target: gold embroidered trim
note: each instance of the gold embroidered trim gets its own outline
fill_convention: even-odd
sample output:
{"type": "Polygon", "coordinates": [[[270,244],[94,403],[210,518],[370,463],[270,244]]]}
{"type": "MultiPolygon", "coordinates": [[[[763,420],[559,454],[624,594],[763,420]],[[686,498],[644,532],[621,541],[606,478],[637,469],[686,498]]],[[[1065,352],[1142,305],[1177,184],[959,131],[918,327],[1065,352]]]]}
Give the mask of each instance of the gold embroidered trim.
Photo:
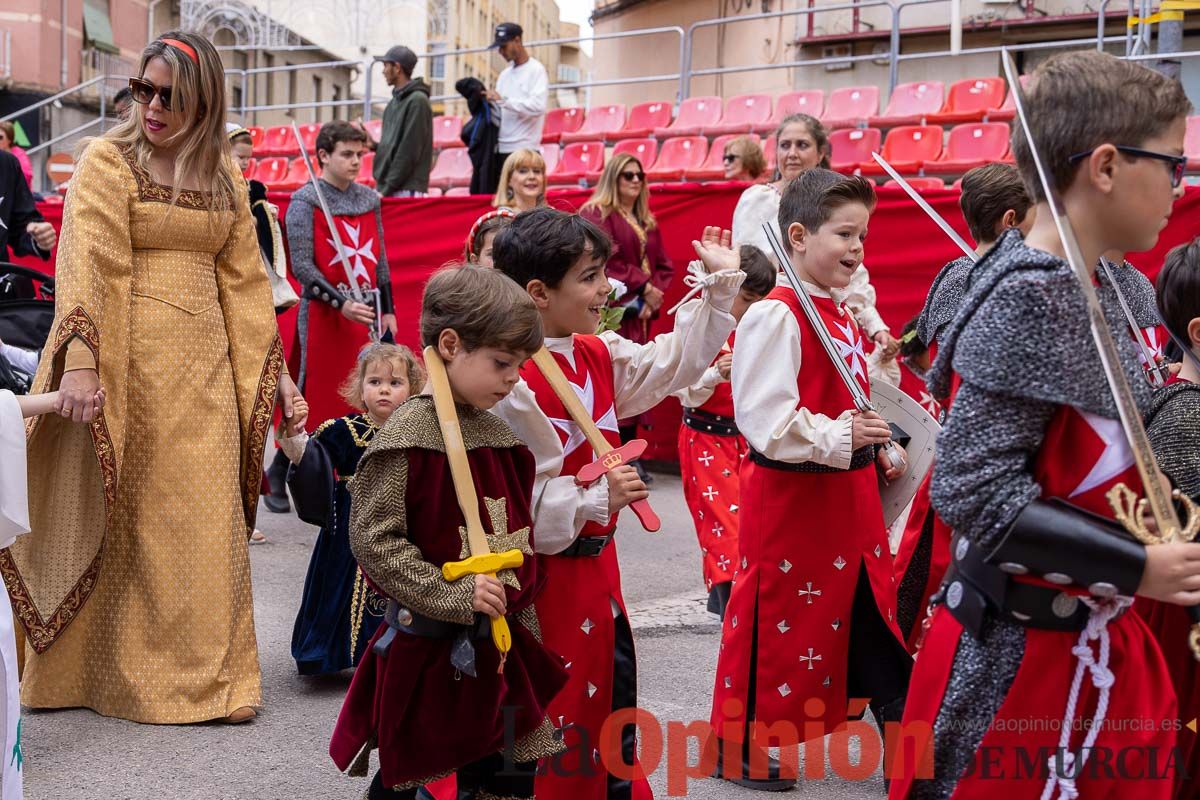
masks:
{"type": "MultiPolygon", "coordinates": [[[[156,182],[148,172],[136,162],[132,150],[128,148],[118,148],[134,176],[138,187],[139,199],[144,202],[158,202],[171,204],[172,200],[173,188],[156,182]]],[[[198,190],[179,190],[177,206],[198,210],[209,210],[209,205],[205,198],[211,197],[211,193],[198,190]]]]}
{"type": "Polygon", "coordinates": [[[543,717],[541,724],[528,734],[517,741],[514,746],[512,760],[517,763],[531,762],[563,752],[566,748],[557,731],[547,717],[543,717]]]}
{"type": "Polygon", "coordinates": [[[262,457],[270,424],[283,361],[283,350],[280,337],[276,333],[265,360],[249,421],[248,446],[242,465],[243,504],[247,539],[253,534],[261,486],[262,457]]]}
{"type": "Polygon", "coordinates": [[[361,448],[366,448],[378,430],[378,426],[374,422],[369,416],[365,415],[359,418],[349,417],[343,417],[354,443],[361,448]],[[360,427],[364,430],[360,433],[360,427]]]}

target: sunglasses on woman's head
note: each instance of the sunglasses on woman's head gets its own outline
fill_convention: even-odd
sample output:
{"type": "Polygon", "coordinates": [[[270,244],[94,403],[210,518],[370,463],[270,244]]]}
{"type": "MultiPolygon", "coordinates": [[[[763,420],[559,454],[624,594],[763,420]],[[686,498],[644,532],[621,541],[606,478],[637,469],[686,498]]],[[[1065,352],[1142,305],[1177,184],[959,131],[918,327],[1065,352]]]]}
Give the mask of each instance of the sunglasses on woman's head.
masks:
{"type": "Polygon", "coordinates": [[[639,181],[644,181],[645,177],[644,172],[636,171],[622,171],[619,176],[626,181],[633,182],[635,179],[639,181]]]}
{"type": "Polygon", "coordinates": [[[182,95],[173,92],[173,87],[169,86],[160,87],[142,78],[129,78],[129,88],[133,101],[143,105],[148,105],[152,103],[155,96],[159,97],[162,106],[170,110],[173,97],[178,102],[180,107],[184,106],[182,95]]]}

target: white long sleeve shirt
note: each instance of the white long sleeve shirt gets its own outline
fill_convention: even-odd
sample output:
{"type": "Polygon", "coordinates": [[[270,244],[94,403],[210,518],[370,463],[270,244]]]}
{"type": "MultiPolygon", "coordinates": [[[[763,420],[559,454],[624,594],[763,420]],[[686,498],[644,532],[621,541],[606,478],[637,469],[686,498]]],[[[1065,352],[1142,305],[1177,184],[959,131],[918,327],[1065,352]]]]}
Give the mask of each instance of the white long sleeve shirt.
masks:
{"type": "MultiPolygon", "coordinates": [[[[697,381],[717,354],[736,324],[730,310],[745,275],[741,272],[718,276],[700,299],[690,301],[677,311],[675,329],[641,346],[610,331],[600,335],[612,359],[615,415],[620,420],[646,412],[671,394],[697,381]]],[[[560,434],[537,404],[533,391],[522,380],[492,411],[502,418],[534,454],[536,465],[536,475],[531,504],[536,526],[535,548],[538,553],[555,554],[572,544],[588,520],[603,524],[609,520],[607,484],[602,480],[585,489],[576,485],[574,475],[561,475],[564,453],[560,434]]],[[[573,338],[547,338],[546,348],[564,355],[574,363],[573,338]]]]}
{"type": "MultiPolygon", "coordinates": [[[[774,254],[762,229],[762,224],[769,221],[782,242],[778,221],[781,195],[769,184],[760,184],[746,188],[735,207],[731,232],[735,246],[749,244],[758,248],[775,262],[774,254]]],[[[876,309],[876,293],[865,265],[860,265],[855,271],[846,289],[834,290],[832,297],[850,308],[859,324],[870,338],[878,333],[889,329],[876,309]]]]}
{"type": "Polygon", "coordinates": [[[547,108],[548,92],[548,77],[545,67],[536,59],[531,57],[523,64],[510,63],[497,78],[496,91],[502,98],[500,105],[502,110],[498,138],[498,151],[505,154],[524,148],[540,151],[544,120],[547,108]]]}

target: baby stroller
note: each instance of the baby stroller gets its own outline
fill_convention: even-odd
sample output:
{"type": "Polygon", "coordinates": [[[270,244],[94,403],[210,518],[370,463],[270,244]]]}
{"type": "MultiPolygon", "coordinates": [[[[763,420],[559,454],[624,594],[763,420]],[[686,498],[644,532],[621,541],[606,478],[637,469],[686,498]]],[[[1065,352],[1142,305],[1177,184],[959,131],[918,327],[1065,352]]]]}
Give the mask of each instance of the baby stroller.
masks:
{"type": "MultiPolygon", "coordinates": [[[[7,262],[0,262],[0,340],[5,344],[41,353],[51,330],[54,317],[54,277],[34,269],[7,262]]],[[[33,376],[15,367],[0,352],[0,388],[19,394],[27,393],[33,376]]]]}

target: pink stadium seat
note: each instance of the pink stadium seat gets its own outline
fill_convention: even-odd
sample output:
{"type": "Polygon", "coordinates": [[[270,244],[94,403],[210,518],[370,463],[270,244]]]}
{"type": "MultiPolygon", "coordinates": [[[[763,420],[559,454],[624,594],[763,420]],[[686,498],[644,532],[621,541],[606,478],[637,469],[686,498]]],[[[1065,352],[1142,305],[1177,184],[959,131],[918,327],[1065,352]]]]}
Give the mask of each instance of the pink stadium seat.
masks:
{"type": "Polygon", "coordinates": [[[545,164],[545,173],[548,175],[554,171],[557,165],[560,155],[561,149],[561,145],[553,143],[546,143],[541,146],[541,151],[545,164]]]}
{"type": "Polygon", "coordinates": [[[765,141],[762,145],[766,162],[768,176],[776,169],[776,146],[777,142],[775,134],[773,132],[765,141]]]}
{"type": "MultiPolygon", "coordinates": [[[[934,190],[942,190],[946,188],[944,180],[939,177],[913,177],[905,179],[909,185],[919,192],[934,190]]],[[[893,181],[889,181],[886,186],[898,189],[901,188],[893,181]]]]}
{"type": "MultiPolygon", "coordinates": [[[[297,157],[291,160],[286,174],[272,184],[268,184],[271,189],[281,191],[294,191],[309,182],[309,176],[302,157],[297,157]]],[[[320,170],[314,167],[319,176],[320,170]]]]}
{"type": "Polygon", "coordinates": [[[365,122],[364,127],[371,136],[377,141],[381,138],[382,132],[382,119],[373,119],[365,122]]]}
{"type": "Polygon", "coordinates": [[[944,94],[944,84],[940,81],[923,81],[897,85],[891,95],[887,107],[882,115],[870,117],[869,122],[870,126],[889,127],[908,125],[920,125],[927,116],[937,113],[942,106],[944,94]]]}
{"type": "Polygon", "coordinates": [[[253,147],[256,153],[263,145],[265,134],[265,129],[260,126],[248,126],[247,130],[250,133],[253,147]]]}
{"type": "Polygon", "coordinates": [[[456,186],[446,190],[443,195],[449,197],[466,196],[470,196],[470,191],[468,186],[456,186]]]}
{"type": "Polygon", "coordinates": [[[287,157],[267,157],[258,159],[254,175],[254,179],[259,181],[269,186],[282,180],[288,171],[289,163],[287,157]]]}
{"type": "Polygon", "coordinates": [[[862,162],[871,160],[871,153],[879,149],[882,134],[878,129],[868,128],[866,129],[840,129],[829,132],[829,140],[831,151],[831,169],[846,174],[853,174],[862,162]]]}
{"type": "Polygon", "coordinates": [[[376,182],[373,176],[373,165],[375,157],[375,152],[365,152],[361,160],[359,173],[356,182],[371,187],[375,186],[376,182]]]}
{"type": "Polygon", "coordinates": [[[242,170],[243,177],[250,180],[254,174],[257,163],[257,159],[253,158],[250,158],[245,169],[242,170]]]}
{"type": "Polygon", "coordinates": [[[627,139],[619,141],[613,148],[612,157],[625,153],[632,155],[640,161],[645,169],[654,163],[657,153],[657,141],[651,138],[640,138],[638,139],[627,139]]]}
{"type": "Polygon", "coordinates": [[[548,111],[544,121],[542,140],[542,144],[553,143],[558,143],[562,134],[577,131],[584,121],[584,113],[582,108],[575,107],[567,108],[553,108],[548,111]]]}
{"type": "Polygon", "coordinates": [[[661,140],[672,137],[687,136],[698,136],[707,128],[720,122],[723,105],[720,97],[704,96],[684,100],[674,121],[670,126],[654,128],[654,138],[661,140]]]}
{"type": "Polygon", "coordinates": [[[726,103],[724,115],[719,123],[703,127],[702,133],[708,136],[715,136],[750,133],[755,127],[768,123],[771,117],[772,107],[771,96],[767,94],[747,94],[730,97],[726,103]]]}
{"type": "Polygon", "coordinates": [[[1001,122],[969,123],[953,127],[949,133],[944,151],[941,158],[935,162],[925,162],[925,171],[953,174],[963,173],[970,169],[995,161],[1002,161],[1009,151],[1010,135],[1009,124],[1001,122]]]}
{"type": "MultiPolygon", "coordinates": [[[[1011,89],[1007,93],[1003,104],[998,107],[988,109],[985,119],[990,122],[1010,121],[1015,118],[1016,114],[1015,103],[1011,89]]],[[[1019,79],[1022,87],[1026,87],[1029,77],[1028,75],[1021,75],[1019,79]]]]}
{"type": "Polygon", "coordinates": [[[429,177],[429,185],[444,189],[453,186],[464,186],[469,184],[473,169],[468,153],[465,148],[460,147],[443,150],[437,156],[429,177]]]}
{"type": "Polygon", "coordinates": [[[565,145],[561,150],[555,171],[548,175],[548,184],[569,184],[578,183],[582,180],[593,181],[599,177],[605,162],[605,150],[603,142],[599,141],[575,142],[565,145]]]}
{"type": "MultiPolygon", "coordinates": [[[[936,160],[941,154],[943,146],[943,129],[939,126],[921,126],[914,125],[897,127],[890,130],[884,142],[882,153],[885,159],[900,173],[918,173],[925,163],[936,160]]],[[[882,167],[869,157],[860,164],[860,174],[871,175],[885,174],[882,167]]]]}
{"type": "Polygon", "coordinates": [[[1188,160],[1187,169],[1191,171],[1200,169],[1200,115],[1188,116],[1186,123],[1186,129],[1184,143],[1184,154],[1188,160]]]}
{"type": "Polygon", "coordinates": [[[651,136],[655,129],[669,125],[671,121],[672,107],[670,103],[658,102],[649,102],[635,105],[630,111],[629,118],[624,127],[614,137],[618,139],[643,139],[651,136]]]}
{"type": "Polygon", "coordinates": [[[819,119],[823,111],[824,103],[824,90],[805,90],[782,93],[776,100],[775,111],[771,118],[765,122],[754,126],[753,131],[763,135],[772,133],[777,129],[783,118],[793,114],[804,113],[819,119]]]}
{"type": "Polygon", "coordinates": [[[995,108],[1003,102],[1007,86],[1001,77],[968,79],[956,82],[951,85],[942,110],[926,117],[928,124],[955,124],[965,122],[975,122],[983,120],[989,108],[995,108]]]}
{"type": "Polygon", "coordinates": [[[623,103],[593,107],[588,110],[585,121],[577,131],[562,134],[560,141],[564,144],[581,142],[602,141],[615,137],[623,128],[626,118],[626,107],[623,103]]]}
{"type": "MultiPolygon", "coordinates": [[[[707,157],[702,165],[698,168],[687,170],[684,178],[689,181],[718,181],[724,179],[724,167],[723,158],[725,148],[728,142],[746,134],[728,134],[715,138],[711,144],[707,157]]],[[[749,134],[755,141],[759,141],[759,137],[755,134],[749,134]]]]}
{"type": "Polygon", "coordinates": [[[273,126],[265,130],[260,156],[272,156],[291,155],[297,153],[297,147],[292,130],[290,126],[273,126]]]}
{"type": "Polygon", "coordinates": [[[879,90],[877,86],[857,86],[836,89],[831,92],[823,115],[820,119],[828,129],[864,126],[868,118],[878,113],[879,107],[879,90]]]}
{"type": "Polygon", "coordinates": [[[433,146],[435,150],[465,147],[460,137],[463,121],[459,116],[439,116],[433,118],[433,146]]]}
{"type": "MultiPolygon", "coordinates": [[[[300,131],[302,143],[311,160],[316,161],[316,140],[322,126],[320,123],[306,123],[298,126],[300,131]]],[[[294,134],[289,137],[291,143],[292,151],[298,153],[298,150],[296,146],[294,134]]]]}
{"type": "Polygon", "coordinates": [[[661,182],[680,181],[685,173],[702,166],[707,155],[708,143],[703,136],[672,137],[663,142],[654,165],[646,172],[648,182],[661,182]]]}

